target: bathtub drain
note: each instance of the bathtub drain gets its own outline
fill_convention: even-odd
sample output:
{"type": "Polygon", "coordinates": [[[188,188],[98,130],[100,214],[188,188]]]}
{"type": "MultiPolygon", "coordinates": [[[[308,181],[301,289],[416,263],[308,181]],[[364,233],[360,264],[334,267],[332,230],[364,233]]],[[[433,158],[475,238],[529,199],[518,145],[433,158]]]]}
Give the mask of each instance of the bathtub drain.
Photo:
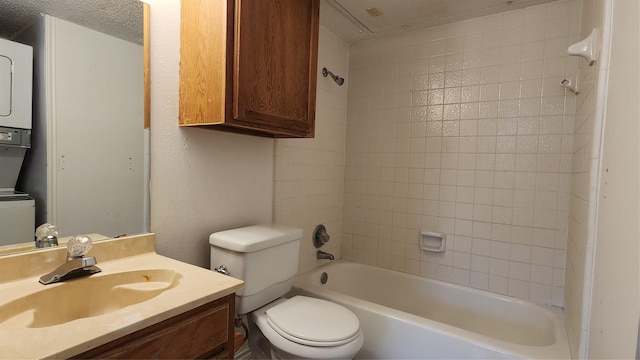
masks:
{"type": "Polygon", "coordinates": [[[328,274],[325,272],[324,271],[321,275],[321,276],[320,280],[321,284],[326,284],[328,280],[328,274]]]}

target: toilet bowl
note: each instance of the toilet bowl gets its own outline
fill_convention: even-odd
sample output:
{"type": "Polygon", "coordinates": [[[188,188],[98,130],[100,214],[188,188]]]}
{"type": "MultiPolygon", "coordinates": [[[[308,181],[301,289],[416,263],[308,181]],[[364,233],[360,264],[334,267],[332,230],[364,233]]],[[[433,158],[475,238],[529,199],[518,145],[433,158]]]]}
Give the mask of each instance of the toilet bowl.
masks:
{"type": "Polygon", "coordinates": [[[255,357],[265,356],[277,359],[353,359],[364,343],[364,338],[360,329],[359,320],[351,311],[340,305],[324,300],[302,296],[296,296],[290,299],[281,298],[251,313],[248,318],[259,330],[258,334],[254,332],[250,335],[255,338],[250,343],[250,348],[255,357]]]}
{"type": "Polygon", "coordinates": [[[282,298],[290,289],[297,271],[300,240],[302,236],[302,230],[275,224],[264,224],[218,232],[210,235],[209,241],[211,245],[211,269],[224,269],[224,273],[243,280],[245,287],[236,293],[236,311],[241,315],[246,315],[249,321],[249,346],[254,358],[297,359],[352,359],[360,350],[364,342],[358,318],[348,309],[338,304],[325,300],[296,295],[290,299],[282,298]]]}

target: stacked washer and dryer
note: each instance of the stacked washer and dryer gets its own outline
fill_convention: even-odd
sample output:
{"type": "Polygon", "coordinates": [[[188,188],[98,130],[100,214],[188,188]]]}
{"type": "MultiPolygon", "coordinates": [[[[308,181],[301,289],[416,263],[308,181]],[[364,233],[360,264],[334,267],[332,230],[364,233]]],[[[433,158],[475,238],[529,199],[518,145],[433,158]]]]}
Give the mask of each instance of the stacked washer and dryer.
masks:
{"type": "Polygon", "coordinates": [[[19,192],[15,188],[26,153],[31,146],[32,110],[33,47],[0,38],[0,245],[10,244],[29,241],[33,239],[35,224],[35,201],[27,194],[19,192]]]}

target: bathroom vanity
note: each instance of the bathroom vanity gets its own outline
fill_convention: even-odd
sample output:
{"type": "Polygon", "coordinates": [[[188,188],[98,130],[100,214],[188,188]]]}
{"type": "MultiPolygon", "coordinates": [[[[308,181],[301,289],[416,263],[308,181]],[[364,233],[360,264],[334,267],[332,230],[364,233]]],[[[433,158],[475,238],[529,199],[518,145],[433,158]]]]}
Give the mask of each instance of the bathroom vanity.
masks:
{"type": "Polygon", "coordinates": [[[47,285],[38,283],[39,277],[53,270],[66,260],[66,247],[61,247],[8,255],[0,257],[0,268],[9,270],[0,273],[0,343],[2,357],[13,358],[232,358],[235,306],[235,292],[243,288],[243,282],[234,278],[155,254],[155,234],[140,235],[96,242],[88,254],[97,258],[101,272],[90,276],[47,285]],[[39,339],[35,347],[32,339],[39,339]]]}
{"type": "Polygon", "coordinates": [[[106,359],[192,359],[212,358],[221,359],[232,359],[234,346],[233,339],[233,325],[235,296],[231,294],[156,324],[117,339],[70,358],[79,359],[95,358],[106,359]]]}

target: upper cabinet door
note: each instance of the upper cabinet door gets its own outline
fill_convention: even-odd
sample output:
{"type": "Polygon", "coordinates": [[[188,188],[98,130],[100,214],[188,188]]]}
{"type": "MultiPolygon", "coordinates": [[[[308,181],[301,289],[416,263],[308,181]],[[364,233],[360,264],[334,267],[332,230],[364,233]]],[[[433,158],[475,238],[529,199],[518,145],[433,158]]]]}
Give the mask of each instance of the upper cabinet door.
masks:
{"type": "Polygon", "coordinates": [[[318,35],[319,21],[319,0],[182,0],[180,95],[180,126],[206,125],[216,129],[273,137],[313,137],[315,119],[318,35]]]}
{"type": "Polygon", "coordinates": [[[315,118],[316,84],[318,36],[319,0],[238,0],[236,4],[236,32],[234,48],[234,118],[261,126],[272,127],[277,131],[281,129],[305,137],[312,137],[315,118]]]}

